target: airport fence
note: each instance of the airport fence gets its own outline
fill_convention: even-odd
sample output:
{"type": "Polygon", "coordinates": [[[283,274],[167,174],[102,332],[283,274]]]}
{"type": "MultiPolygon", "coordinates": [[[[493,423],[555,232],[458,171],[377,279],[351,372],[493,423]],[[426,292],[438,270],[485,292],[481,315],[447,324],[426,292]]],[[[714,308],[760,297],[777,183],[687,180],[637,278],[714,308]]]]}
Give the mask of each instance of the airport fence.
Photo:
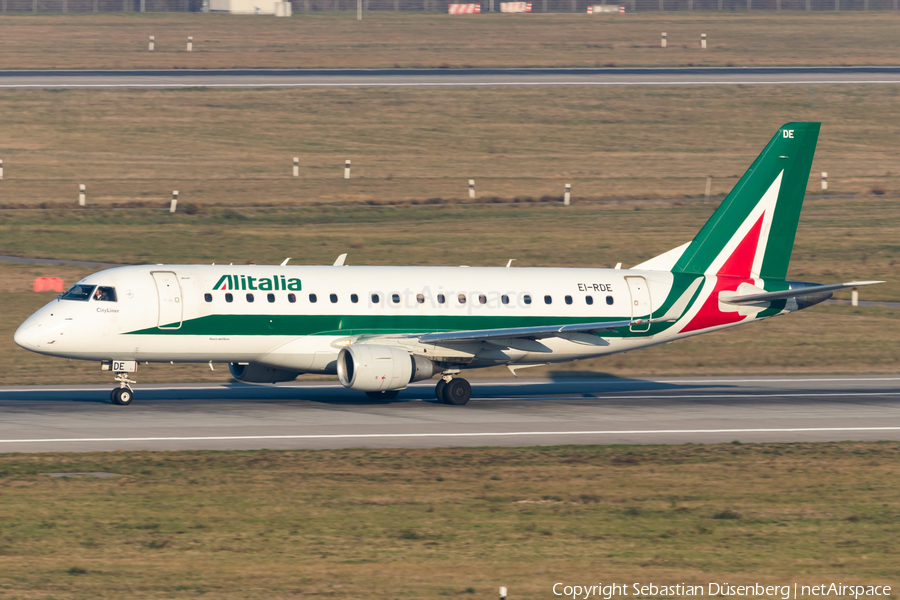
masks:
{"type": "MultiPolygon", "coordinates": [[[[664,11],[717,11],[740,12],[771,11],[883,11],[900,9],[900,0],[624,0],[620,2],[601,0],[536,0],[532,3],[532,13],[586,13],[588,5],[623,5],[627,12],[664,11]]],[[[199,12],[204,10],[204,0],[0,0],[0,13],[134,12],[199,12]]],[[[410,11],[447,13],[449,0],[361,0],[365,11],[410,11]]],[[[358,0],[291,0],[293,12],[334,11],[356,11],[358,0]]],[[[481,13],[500,11],[500,0],[482,0],[481,13]]],[[[612,14],[593,18],[614,18],[612,14]]],[[[462,16],[459,18],[477,18],[477,16],[462,16]]]]}

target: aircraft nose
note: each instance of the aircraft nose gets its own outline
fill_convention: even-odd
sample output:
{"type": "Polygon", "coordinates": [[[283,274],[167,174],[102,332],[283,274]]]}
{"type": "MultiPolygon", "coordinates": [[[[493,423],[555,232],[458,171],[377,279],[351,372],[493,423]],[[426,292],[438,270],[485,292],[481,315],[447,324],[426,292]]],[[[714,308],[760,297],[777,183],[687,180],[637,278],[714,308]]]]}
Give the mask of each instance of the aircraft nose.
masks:
{"type": "Polygon", "coordinates": [[[35,351],[39,344],[39,326],[33,322],[27,322],[18,328],[14,335],[14,342],[21,347],[27,350],[35,351]]]}

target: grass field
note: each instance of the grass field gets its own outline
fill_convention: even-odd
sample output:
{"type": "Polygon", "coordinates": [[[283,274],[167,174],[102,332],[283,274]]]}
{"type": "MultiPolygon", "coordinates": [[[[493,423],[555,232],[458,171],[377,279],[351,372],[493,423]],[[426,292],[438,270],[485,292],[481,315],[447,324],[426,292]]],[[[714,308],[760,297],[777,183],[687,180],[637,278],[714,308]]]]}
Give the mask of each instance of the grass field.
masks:
{"type": "Polygon", "coordinates": [[[83,69],[229,68],[416,67],[700,65],[897,65],[899,12],[889,12],[715,14],[711,13],[646,13],[589,17],[583,14],[523,15],[484,14],[474,17],[427,14],[370,12],[359,23],[354,12],[299,14],[290,19],[231,15],[162,13],[136,14],[5,15],[0,18],[0,69],[68,68],[83,69]],[[708,50],[700,51],[700,33],[708,34],[708,50]],[[668,33],[668,48],[660,49],[660,32],[668,33]],[[156,37],[156,51],[147,52],[148,36],[156,37]],[[193,52],[185,52],[187,37],[193,35],[193,52]]]}
{"type": "Polygon", "coordinates": [[[895,443],[741,444],[625,447],[579,446],[548,448],[491,449],[208,452],[5,455],[0,459],[0,589],[4,598],[288,598],[491,598],[503,584],[514,599],[552,598],[553,583],[718,583],[778,585],[835,583],[892,585],[896,591],[900,445],[895,443]],[[99,472],[122,474],[110,479],[50,478],[48,472],[99,472]]]}
{"type": "MultiPolygon", "coordinates": [[[[628,267],[691,239],[715,207],[714,203],[692,202],[629,202],[565,207],[527,204],[503,206],[416,206],[256,210],[206,209],[193,215],[144,210],[126,211],[80,211],[68,209],[0,211],[0,254],[136,263],[238,263],[277,264],[290,255],[299,264],[330,264],[338,254],[349,252],[348,264],[501,265],[516,257],[518,266],[564,266],[607,267],[621,261],[628,267]]],[[[900,320],[895,309],[840,306],[819,306],[787,317],[609,358],[531,370],[528,375],[541,375],[553,370],[576,376],[579,371],[604,372],[619,376],[803,373],[892,373],[900,370],[900,320]]],[[[821,283],[879,278],[888,282],[862,291],[862,299],[898,301],[900,293],[895,267],[900,257],[896,233],[900,210],[894,199],[844,198],[808,200],[802,214],[789,277],[821,283]]],[[[95,364],[41,357],[15,347],[11,333],[26,317],[54,296],[28,291],[35,276],[62,276],[69,285],[88,273],[88,269],[0,264],[4,285],[0,294],[0,351],[5,361],[0,383],[110,382],[95,364]]],[[[228,376],[222,367],[154,365],[140,371],[139,382],[192,381],[225,381],[228,376]]],[[[505,368],[474,372],[475,376],[509,375],[505,368]]]]}
{"type": "Polygon", "coordinates": [[[478,201],[562,195],[564,183],[572,183],[575,202],[601,199],[702,197],[707,176],[713,176],[712,195],[725,195],[783,122],[812,120],[824,123],[808,190],[818,192],[821,171],[829,172],[829,193],[896,196],[900,190],[900,86],[750,87],[560,89],[556,88],[291,90],[69,91],[0,91],[0,129],[3,133],[4,180],[0,181],[0,207],[76,204],[79,184],[86,184],[90,206],[131,205],[167,206],[172,190],[180,191],[180,204],[233,206],[449,202],[467,198],[467,179],[475,179],[478,201]],[[352,180],[343,180],[344,159],[352,159],[352,180]],[[300,157],[300,178],[291,177],[293,156],[300,157]]]}

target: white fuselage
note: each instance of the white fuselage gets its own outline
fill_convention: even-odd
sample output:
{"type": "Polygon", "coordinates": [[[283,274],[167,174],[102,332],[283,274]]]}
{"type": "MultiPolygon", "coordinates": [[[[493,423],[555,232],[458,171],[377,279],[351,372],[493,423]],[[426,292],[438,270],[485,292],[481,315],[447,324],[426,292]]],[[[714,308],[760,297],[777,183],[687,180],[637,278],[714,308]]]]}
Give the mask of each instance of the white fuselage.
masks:
{"type": "Polygon", "coordinates": [[[92,274],[78,284],[114,288],[116,301],[55,299],[27,320],[16,334],[16,342],[33,351],[66,358],[90,360],[134,360],[142,362],[220,362],[255,363],[302,372],[334,373],[334,361],[343,346],[378,336],[380,343],[399,345],[435,360],[473,367],[512,363],[534,364],[575,360],[667,342],[680,337],[673,328],[650,336],[640,333],[600,336],[579,333],[539,340],[524,339],[445,346],[424,344],[407,334],[622,319],[645,316],[669,294],[674,276],[669,272],[597,269],[410,267],[158,265],[115,268],[92,274]],[[634,283],[644,283],[645,291],[636,290],[634,283]]]}

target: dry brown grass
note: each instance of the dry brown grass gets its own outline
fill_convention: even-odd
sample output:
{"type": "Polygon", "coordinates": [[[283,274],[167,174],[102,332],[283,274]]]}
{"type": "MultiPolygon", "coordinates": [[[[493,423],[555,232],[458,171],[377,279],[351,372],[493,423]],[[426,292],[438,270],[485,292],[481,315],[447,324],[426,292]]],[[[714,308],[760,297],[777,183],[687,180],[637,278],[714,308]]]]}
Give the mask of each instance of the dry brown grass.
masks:
{"type": "Polygon", "coordinates": [[[181,205],[292,205],[426,202],[433,197],[455,202],[467,197],[467,179],[474,178],[481,199],[560,197],[565,183],[572,183],[575,202],[595,199],[700,197],[708,175],[713,177],[712,195],[725,195],[782,123],[807,120],[824,122],[809,188],[819,190],[819,171],[829,172],[829,192],[871,195],[873,189],[895,198],[900,188],[900,105],[897,86],[834,86],[818,88],[800,87],[539,89],[357,90],[6,91],[0,94],[0,129],[3,133],[5,179],[0,182],[0,206],[76,203],[79,184],[85,183],[91,206],[131,203],[165,206],[173,190],[179,190],[181,205]],[[353,160],[352,180],[342,180],[344,159],[353,160]],[[293,156],[300,157],[301,177],[290,177],[293,156]]]}
{"type": "Polygon", "coordinates": [[[158,597],[265,598],[309,597],[362,598],[490,598],[501,584],[510,588],[510,598],[551,599],[553,583],[616,582],[774,584],[896,584],[896,545],[900,446],[890,443],[706,445],[624,447],[578,446],[548,448],[254,452],[123,452],[80,454],[3,455],[0,461],[0,528],[0,588],[6,598],[158,597]],[[43,473],[101,471],[123,474],[111,479],[56,479],[43,473]]]}
{"type": "Polygon", "coordinates": [[[352,12],[301,14],[291,19],[213,14],[120,14],[24,15],[0,17],[0,69],[52,68],[99,69],[215,68],[414,67],[699,65],[856,65],[897,64],[899,16],[896,12],[715,14],[711,13],[646,13],[589,17],[583,14],[451,16],[447,15],[371,12],[360,23],[352,12]],[[710,47],[704,52],[699,49],[700,33],[707,33],[710,47]],[[660,32],[668,33],[669,48],[660,49],[660,32]],[[146,51],[149,35],[156,37],[156,52],[146,51]],[[187,36],[194,37],[194,52],[185,52],[187,36]]]}

